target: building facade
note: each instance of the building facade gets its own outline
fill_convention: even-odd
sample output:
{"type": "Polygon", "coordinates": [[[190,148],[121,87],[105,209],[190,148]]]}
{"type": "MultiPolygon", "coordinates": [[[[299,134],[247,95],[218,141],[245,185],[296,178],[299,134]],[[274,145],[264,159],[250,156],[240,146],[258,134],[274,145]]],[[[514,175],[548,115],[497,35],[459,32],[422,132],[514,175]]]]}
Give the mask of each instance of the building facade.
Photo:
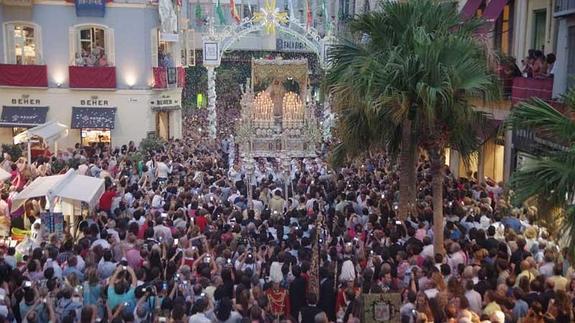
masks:
{"type": "MultiPolygon", "coordinates": [[[[481,39],[489,49],[501,58],[496,67],[499,71],[501,82],[501,98],[494,101],[482,101],[474,102],[476,109],[491,113],[490,128],[483,132],[484,143],[477,155],[468,166],[464,165],[457,151],[451,150],[446,151],[447,162],[458,176],[476,177],[481,180],[488,178],[498,182],[507,180],[519,161],[525,157],[519,146],[514,143],[516,136],[509,130],[503,129],[502,124],[509,114],[514,104],[531,97],[538,97],[549,101],[565,91],[552,92],[558,78],[536,79],[510,75],[502,62],[511,67],[514,62],[519,69],[523,69],[523,61],[528,55],[530,50],[540,50],[545,54],[556,53],[556,41],[557,26],[554,16],[555,8],[552,0],[467,0],[458,2],[463,17],[482,17],[487,23],[487,28],[481,39]]],[[[561,54],[557,53],[559,63],[561,54]]]]}
{"type": "Polygon", "coordinates": [[[185,55],[185,31],[163,32],[157,3],[138,0],[117,2],[45,0],[1,0],[0,5],[0,104],[2,111],[0,123],[0,143],[11,143],[13,136],[27,128],[49,121],[57,121],[69,127],[69,135],[60,142],[60,147],[70,147],[77,143],[85,145],[101,142],[110,142],[114,146],[126,144],[131,140],[136,142],[153,133],[165,138],[179,138],[181,134],[181,93],[185,78],[182,59],[185,55]]]}

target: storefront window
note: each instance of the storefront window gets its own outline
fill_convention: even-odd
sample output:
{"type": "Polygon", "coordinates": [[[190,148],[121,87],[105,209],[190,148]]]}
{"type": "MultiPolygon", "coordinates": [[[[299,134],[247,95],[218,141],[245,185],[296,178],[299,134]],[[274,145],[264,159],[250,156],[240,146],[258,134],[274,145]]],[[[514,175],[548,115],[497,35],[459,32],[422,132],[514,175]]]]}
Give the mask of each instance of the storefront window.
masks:
{"type": "Polygon", "coordinates": [[[83,146],[89,146],[95,143],[111,143],[111,130],[107,129],[81,128],[81,142],[83,146]]]}
{"type": "Polygon", "coordinates": [[[28,65],[32,65],[39,64],[39,52],[38,48],[39,40],[35,27],[29,25],[19,24],[7,24],[5,28],[6,30],[6,43],[7,63],[11,64],[28,65]]]}

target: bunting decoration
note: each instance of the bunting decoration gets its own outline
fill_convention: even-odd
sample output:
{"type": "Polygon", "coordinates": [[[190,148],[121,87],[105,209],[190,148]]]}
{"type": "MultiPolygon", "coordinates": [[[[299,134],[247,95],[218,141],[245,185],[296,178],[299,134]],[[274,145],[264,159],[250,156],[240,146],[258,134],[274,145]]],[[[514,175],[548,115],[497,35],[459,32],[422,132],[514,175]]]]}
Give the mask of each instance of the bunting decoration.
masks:
{"type": "Polygon", "coordinates": [[[237,24],[238,22],[238,25],[241,21],[241,18],[237,11],[235,3],[235,0],[230,0],[230,12],[232,19],[234,19],[237,24]]]}
{"type": "Polygon", "coordinates": [[[296,15],[295,14],[295,10],[293,0],[288,0],[288,7],[289,15],[290,19],[295,19],[296,15]]]}
{"type": "Polygon", "coordinates": [[[195,11],[196,22],[197,26],[201,26],[203,23],[203,11],[199,0],[197,0],[195,11]]]}
{"type": "Polygon", "coordinates": [[[217,1],[216,9],[216,13],[217,13],[220,24],[225,25],[226,23],[226,19],[221,5],[220,0],[217,1]]]}
{"type": "Polygon", "coordinates": [[[330,28],[330,19],[328,7],[326,0],[322,0],[322,10],[324,21],[324,29],[326,34],[329,32],[330,28]]]}
{"type": "Polygon", "coordinates": [[[309,29],[313,24],[313,15],[312,13],[310,0],[306,0],[306,28],[309,29]]]}

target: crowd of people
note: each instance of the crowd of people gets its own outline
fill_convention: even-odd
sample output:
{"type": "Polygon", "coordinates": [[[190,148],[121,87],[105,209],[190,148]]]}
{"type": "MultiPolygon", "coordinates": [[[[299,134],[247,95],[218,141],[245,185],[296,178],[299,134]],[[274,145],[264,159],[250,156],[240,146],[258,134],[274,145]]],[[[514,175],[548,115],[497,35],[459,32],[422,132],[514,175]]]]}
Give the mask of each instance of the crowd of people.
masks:
{"type": "Polygon", "coordinates": [[[417,205],[410,210],[407,219],[399,219],[399,167],[384,155],[376,155],[338,169],[331,168],[323,157],[293,159],[288,169],[276,159],[258,159],[253,173],[247,173],[231,138],[220,142],[192,139],[173,140],[152,151],[140,151],[134,143],[114,149],[104,145],[88,151],[78,146],[63,159],[39,157],[30,164],[24,159],[14,162],[7,156],[0,166],[12,173],[12,181],[0,194],[0,223],[35,232],[25,248],[0,246],[0,322],[316,322],[360,322],[369,305],[363,303],[365,295],[396,294],[402,304],[381,307],[377,314],[396,322],[523,322],[572,322],[575,297],[575,279],[570,252],[561,249],[547,230],[531,223],[537,210],[510,206],[504,184],[470,178],[457,178],[445,167],[445,254],[434,252],[432,227],[433,216],[429,164],[423,157],[419,160],[417,180],[417,205]],[[63,161],[82,175],[104,178],[106,187],[96,210],[91,210],[76,227],[65,226],[63,234],[45,234],[38,217],[47,204],[43,198],[28,201],[21,209],[11,209],[11,198],[35,177],[55,174],[54,165],[63,161]]]}
{"type": "Polygon", "coordinates": [[[522,62],[522,68],[521,73],[524,77],[540,79],[552,78],[555,73],[555,64],[556,58],[555,54],[551,53],[546,55],[540,50],[532,49],[528,51],[528,55],[522,62]]]}
{"type": "Polygon", "coordinates": [[[104,67],[109,65],[104,48],[101,46],[96,46],[93,48],[87,47],[83,49],[81,53],[76,53],[74,62],[75,66],[94,67],[104,67]]]}

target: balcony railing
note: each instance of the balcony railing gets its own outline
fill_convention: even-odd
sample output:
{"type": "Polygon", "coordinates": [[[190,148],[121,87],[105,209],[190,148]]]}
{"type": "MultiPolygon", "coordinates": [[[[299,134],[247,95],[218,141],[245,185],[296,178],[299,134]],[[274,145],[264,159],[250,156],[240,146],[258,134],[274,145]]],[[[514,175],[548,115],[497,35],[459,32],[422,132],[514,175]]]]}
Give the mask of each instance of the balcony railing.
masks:
{"type": "Polygon", "coordinates": [[[116,71],[115,67],[106,66],[98,67],[69,66],[69,76],[70,88],[97,89],[116,89],[116,71]]]}
{"type": "Polygon", "coordinates": [[[575,14],[575,0],[555,0],[555,5],[554,16],[556,17],[568,15],[575,14]]]}
{"type": "Polygon", "coordinates": [[[154,83],[154,88],[157,89],[173,88],[178,87],[183,87],[185,82],[185,71],[183,67],[153,67],[154,83]]]}
{"type": "Polygon", "coordinates": [[[0,86],[34,87],[48,87],[47,69],[47,65],[29,65],[7,64],[0,64],[0,86]]]}
{"type": "Polygon", "coordinates": [[[552,78],[544,79],[535,79],[531,78],[515,77],[513,80],[512,92],[511,95],[512,102],[514,105],[519,102],[526,100],[530,98],[535,97],[548,101],[552,100],[553,80],[552,78]]]}

